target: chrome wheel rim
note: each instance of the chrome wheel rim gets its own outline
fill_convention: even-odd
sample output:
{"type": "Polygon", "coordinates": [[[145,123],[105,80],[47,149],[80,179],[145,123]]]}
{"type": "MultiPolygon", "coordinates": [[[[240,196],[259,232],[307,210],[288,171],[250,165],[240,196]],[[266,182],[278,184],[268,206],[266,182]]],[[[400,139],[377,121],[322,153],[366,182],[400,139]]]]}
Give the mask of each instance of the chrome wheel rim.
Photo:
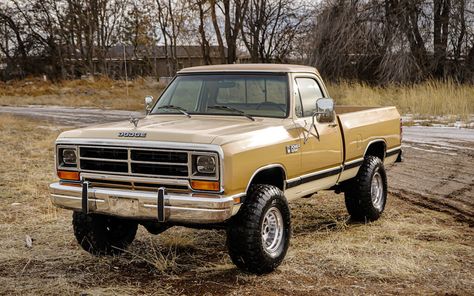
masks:
{"type": "Polygon", "coordinates": [[[383,181],[382,177],[379,172],[376,172],[373,177],[372,179],[371,186],[371,196],[372,202],[374,207],[380,211],[382,210],[383,204],[383,198],[384,190],[383,181]]]}
{"type": "Polygon", "coordinates": [[[280,252],[280,247],[282,243],[283,239],[283,233],[284,229],[283,224],[283,218],[281,213],[279,209],[275,207],[270,207],[267,211],[264,216],[263,221],[261,228],[262,245],[266,253],[272,257],[278,256],[280,252]]]}

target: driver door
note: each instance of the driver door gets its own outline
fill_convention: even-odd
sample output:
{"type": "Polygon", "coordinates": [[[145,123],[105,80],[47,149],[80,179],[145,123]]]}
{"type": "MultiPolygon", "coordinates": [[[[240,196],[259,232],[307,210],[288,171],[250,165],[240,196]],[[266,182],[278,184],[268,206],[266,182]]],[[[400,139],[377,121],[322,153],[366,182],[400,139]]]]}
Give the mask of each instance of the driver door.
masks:
{"type": "Polygon", "coordinates": [[[301,160],[301,177],[299,189],[299,195],[305,195],[321,189],[325,189],[335,185],[341,171],[341,166],[343,159],[343,150],[341,133],[335,115],[333,121],[321,123],[317,121],[317,116],[313,119],[313,114],[316,109],[316,100],[327,97],[317,77],[310,75],[294,76],[295,114],[295,124],[299,131],[301,142],[300,146],[301,160]]]}

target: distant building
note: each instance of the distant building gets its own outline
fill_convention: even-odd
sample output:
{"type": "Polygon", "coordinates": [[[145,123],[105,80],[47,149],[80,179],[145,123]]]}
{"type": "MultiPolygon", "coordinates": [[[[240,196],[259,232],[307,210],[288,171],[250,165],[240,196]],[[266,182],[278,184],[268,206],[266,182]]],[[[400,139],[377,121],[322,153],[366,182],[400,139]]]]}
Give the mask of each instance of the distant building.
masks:
{"type": "MultiPolygon", "coordinates": [[[[127,66],[127,72],[129,76],[140,76],[148,74],[160,77],[167,76],[174,76],[175,72],[183,68],[195,66],[204,65],[205,63],[200,46],[191,45],[183,46],[177,46],[174,53],[172,47],[156,46],[151,48],[127,46],[118,45],[110,48],[107,55],[108,73],[114,75],[123,76],[125,66],[127,66]]],[[[221,60],[218,46],[211,46],[209,53],[211,64],[220,64],[221,60]]]]}
{"type": "MultiPolygon", "coordinates": [[[[128,77],[145,76],[167,77],[172,76],[179,70],[186,67],[204,65],[205,61],[202,54],[201,46],[195,45],[177,46],[176,48],[160,46],[145,47],[141,46],[135,47],[131,46],[117,45],[109,48],[106,53],[101,53],[100,49],[96,49],[91,58],[87,58],[76,49],[62,48],[63,55],[68,57],[63,59],[62,66],[63,77],[78,78],[84,75],[106,75],[113,78],[124,78],[126,73],[128,77]]],[[[59,63],[52,65],[50,58],[45,55],[39,55],[37,56],[29,56],[26,62],[30,67],[25,71],[20,65],[20,60],[9,60],[4,57],[0,57],[0,79],[6,79],[19,78],[31,75],[57,75],[62,72],[58,70],[59,63]]],[[[211,46],[209,52],[210,64],[220,64],[222,60],[217,46],[211,46]]],[[[225,55],[227,51],[225,48],[225,55]]]]}

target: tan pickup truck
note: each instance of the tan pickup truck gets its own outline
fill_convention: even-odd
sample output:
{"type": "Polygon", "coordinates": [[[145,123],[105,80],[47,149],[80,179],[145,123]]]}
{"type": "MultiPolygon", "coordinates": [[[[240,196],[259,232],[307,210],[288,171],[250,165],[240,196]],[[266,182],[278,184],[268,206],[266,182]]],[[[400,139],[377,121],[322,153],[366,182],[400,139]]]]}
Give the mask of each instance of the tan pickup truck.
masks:
{"type": "Polygon", "coordinates": [[[384,210],[387,196],[387,179],[384,167],[401,159],[401,118],[395,107],[335,107],[316,68],[293,65],[244,64],[193,67],[181,70],[152,106],[150,97],[145,98],[147,115],[143,118],[62,132],[56,142],[56,164],[59,181],[50,185],[52,203],[60,207],[73,210],[73,225],[76,238],[85,251],[98,255],[121,253],[133,240],[139,224],[155,235],[174,225],[194,227],[218,227],[227,229],[227,243],[231,259],[241,269],[258,274],[272,271],[281,263],[288,249],[291,232],[289,201],[299,197],[308,197],[320,190],[332,190],[345,193],[345,204],[353,220],[377,220],[384,210]]]}

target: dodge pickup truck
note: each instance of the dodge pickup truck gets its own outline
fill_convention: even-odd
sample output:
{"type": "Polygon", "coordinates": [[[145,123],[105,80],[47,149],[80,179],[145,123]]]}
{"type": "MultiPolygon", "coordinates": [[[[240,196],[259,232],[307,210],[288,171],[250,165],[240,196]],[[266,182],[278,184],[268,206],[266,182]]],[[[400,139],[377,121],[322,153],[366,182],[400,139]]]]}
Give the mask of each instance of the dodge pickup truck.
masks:
{"type": "Polygon", "coordinates": [[[118,254],[134,241],[138,225],[143,225],[151,234],[158,234],[173,226],[204,228],[214,227],[226,229],[228,250],[233,264],[245,271],[258,274],[270,272],[280,265],[288,249],[291,233],[291,217],[288,202],[298,197],[309,197],[321,190],[344,192],[346,206],[352,220],[369,221],[378,219],[384,210],[387,198],[387,176],[384,167],[401,160],[401,118],[395,107],[365,107],[335,106],[317,70],[309,66],[266,64],[241,64],[191,67],[181,70],[153,104],[152,97],[145,98],[146,116],[122,122],[105,124],[63,132],[56,141],[56,167],[59,181],[50,185],[52,203],[59,207],[73,210],[73,227],[75,236],[82,248],[94,255],[118,254]]]}

